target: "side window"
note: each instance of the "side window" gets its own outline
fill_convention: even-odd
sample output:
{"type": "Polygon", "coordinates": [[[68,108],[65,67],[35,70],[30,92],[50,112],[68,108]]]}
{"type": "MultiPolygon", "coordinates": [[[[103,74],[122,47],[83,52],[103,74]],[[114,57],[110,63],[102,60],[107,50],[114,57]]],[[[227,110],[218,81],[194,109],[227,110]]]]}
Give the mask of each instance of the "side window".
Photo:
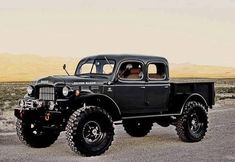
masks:
{"type": "Polygon", "coordinates": [[[148,78],[151,79],[165,79],[166,75],[166,69],[165,64],[161,63],[150,63],[148,66],[148,78]]]}
{"type": "Polygon", "coordinates": [[[126,80],[142,80],[143,78],[143,67],[142,63],[138,62],[135,62],[131,61],[133,62],[129,61],[131,62],[126,62],[122,63],[122,65],[120,67],[118,74],[118,78],[126,80]]]}

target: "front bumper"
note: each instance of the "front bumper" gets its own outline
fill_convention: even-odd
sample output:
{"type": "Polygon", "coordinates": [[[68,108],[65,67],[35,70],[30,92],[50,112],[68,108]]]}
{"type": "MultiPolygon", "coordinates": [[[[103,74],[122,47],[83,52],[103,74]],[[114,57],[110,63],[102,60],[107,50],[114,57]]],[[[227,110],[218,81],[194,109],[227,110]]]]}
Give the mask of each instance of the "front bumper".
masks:
{"type": "Polygon", "coordinates": [[[49,101],[49,102],[37,100],[27,99],[29,100],[20,100],[19,105],[19,107],[14,110],[14,114],[18,119],[26,121],[42,121],[48,123],[53,123],[58,124],[62,119],[62,115],[60,111],[56,111],[54,110],[55,106],[54,102],[49,101]],[[48,109],[52,108],[51,109],[51,110],[48,109]]]}
{"type": "Polygon", "coordinates": [[[46,111],[30,110],[26,110],[18,108],[17,107],[14,111],[14,115],[19,119],[25,121],[40,121],[46,123],[60,124],[60,123],[62,120],[62,116],[61,112],[53,111],[46,111]]]}
{"type": "Polygon", "coordinates": [[[40,119],[41,114],[42,116],[41,112],[40,115],[37,110],[25,110],[20,108],[16,108],[15,110],[14,108],[14,114],[18,119],[23,120],[27,120],[29,121],[36,120],[40,119]]]}

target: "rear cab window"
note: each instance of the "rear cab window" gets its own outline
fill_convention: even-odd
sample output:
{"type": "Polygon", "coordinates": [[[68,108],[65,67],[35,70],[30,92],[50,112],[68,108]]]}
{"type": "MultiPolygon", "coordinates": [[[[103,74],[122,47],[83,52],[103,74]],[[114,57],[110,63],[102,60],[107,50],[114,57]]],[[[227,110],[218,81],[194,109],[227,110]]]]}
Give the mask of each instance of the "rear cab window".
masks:
{"type": "Polygon", "coordinates": [[[148,72],[147,76],[149,80],[165,80],[166,78],[166,65],[164,63],[152,62],[154,63],[149,63],[147,67],[147,72],[148,72]]]}

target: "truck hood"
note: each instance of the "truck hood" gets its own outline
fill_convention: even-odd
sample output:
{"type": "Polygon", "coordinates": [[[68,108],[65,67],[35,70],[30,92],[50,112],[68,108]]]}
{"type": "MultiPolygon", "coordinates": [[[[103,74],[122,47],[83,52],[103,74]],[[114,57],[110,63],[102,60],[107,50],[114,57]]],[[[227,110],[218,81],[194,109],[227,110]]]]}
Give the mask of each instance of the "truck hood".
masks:
{"type": "Polygon", "coordinates": [[[70,85],[76,85],[93,84],[91,85],[98,84],[103,84],[108,82],[109,80],[108,78],[98,77],[81,77],[75,76],[59,75],[53,75],[55,76],[50,76],[42,78],[37,81],[36,80],[36,84],[54,84],[58,83],[70,85]]]}

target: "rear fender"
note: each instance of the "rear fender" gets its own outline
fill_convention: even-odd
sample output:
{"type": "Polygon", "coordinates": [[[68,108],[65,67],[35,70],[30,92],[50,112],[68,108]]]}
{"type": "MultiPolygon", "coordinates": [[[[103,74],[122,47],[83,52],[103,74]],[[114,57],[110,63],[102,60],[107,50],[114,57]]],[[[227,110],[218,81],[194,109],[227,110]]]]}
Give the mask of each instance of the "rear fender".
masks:
{"type": "Polygon", "coordinates": [[[208,111],[208,106],[207,102],[202,95],[201,95],[197,93],[192,93],[194,94],[189,95],[186,99],[181,107],[181,109],[180,113],[181,115],[187,102],[191,101],[195,101],[199,102],[204,105],[207,111],[208,111]]]}

